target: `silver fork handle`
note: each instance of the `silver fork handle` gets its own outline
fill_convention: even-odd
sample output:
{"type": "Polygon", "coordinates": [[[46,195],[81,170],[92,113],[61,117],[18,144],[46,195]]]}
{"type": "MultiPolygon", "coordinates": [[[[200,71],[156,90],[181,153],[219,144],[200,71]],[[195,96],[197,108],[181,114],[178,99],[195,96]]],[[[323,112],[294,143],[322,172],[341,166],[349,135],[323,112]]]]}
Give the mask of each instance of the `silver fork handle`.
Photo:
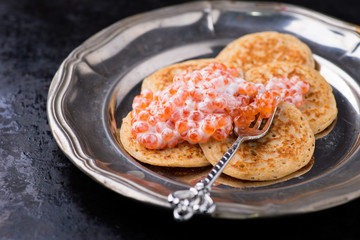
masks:
{"type": "Polygon", "coordinates": [[[190,219],[195,213],[202,213],[211,214],[215,211],[216,207],[213,200],[210,196],[211,187],[215,181],[230,161],[238,149],[240,145],[244,140],[244,138],[239,136],[229,149],[212,169],[206,177],[205,179],[196,183],[195,186],[187,190],[180,190],[169,194],[168,199],[169,203],[174,207],[173,213],[175,219],[181,221],[190,219]]]}
{"type": "Polygon", "coordinates": [[[218,162],[212,169],[204,180],[202,181],[204,185],[204,188],[206,188],[210,191],[211,187],[215,181],[220,175],[229,162],[232,158],[236,152],[243,141],[245,139],[242,137],[238,137],[236,140],[228,150],[222,157],[218,162]]]}

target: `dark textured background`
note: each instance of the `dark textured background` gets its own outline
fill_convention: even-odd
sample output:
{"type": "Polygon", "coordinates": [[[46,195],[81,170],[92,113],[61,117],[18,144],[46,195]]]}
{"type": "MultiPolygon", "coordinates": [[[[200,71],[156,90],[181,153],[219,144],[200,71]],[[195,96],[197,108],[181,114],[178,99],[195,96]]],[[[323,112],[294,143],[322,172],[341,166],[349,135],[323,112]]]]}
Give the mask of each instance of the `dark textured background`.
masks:
{"type": "MultiPolygon", "coordinates": [[[[302,239],[312,237],[323,239],[360,239],[360,199],[348,203],[334,208],[314,213],[270,219],[263,219],[239,221],[213,219],[198,217],[189,222],[179,223],[173,221],[170,211],[147,205],[125,198],[109,190],[95,182],[72,165],[57,146],[47,123],[46,108],[46,98],[51,79],[64,58],[76,47],[93,34],[113,23],[128,16],[161,7],[186,1],[147,0],[109,1],[81,0],[77,1],[61,0],[15,0],[11,1],[0,0],[0,239],[187,239],[188,234],[198,238],[221,236],[221,238],[280,238],[285,234],[289,238],[302,239]],[[221,229],[223,233],[215,233],[221,229]]],[[[360,1],[354,0],[330,0],[326,1],[296,0],[287,2],[313,9],[340,19],[360,25],[360,1]]]]}

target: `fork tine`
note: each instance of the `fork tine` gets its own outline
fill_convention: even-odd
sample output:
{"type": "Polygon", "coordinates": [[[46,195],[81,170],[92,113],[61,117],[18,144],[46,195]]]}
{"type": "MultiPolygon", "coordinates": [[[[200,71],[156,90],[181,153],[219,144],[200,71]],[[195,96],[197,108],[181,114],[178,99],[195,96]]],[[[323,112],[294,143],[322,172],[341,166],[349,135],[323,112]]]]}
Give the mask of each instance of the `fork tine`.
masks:
{"type": "Polygon", "coordinates": [[[264,127],[268,119],[269,118],[260,118],[260,116],[254,128],[256,128],[258,130],[262,130],[264,127]]]}
{"type": "Polygon", "coordinates": [[[271,119],[269,118],[264,118],[262,124],[262,126],[258,129],[260,130],[268,128],[271,122],[271,119]]]}
{"type": "Polygon", "coordinates": [[[262,119],[264,121],[265,120],[267,121],[262,124],[263,126],[261,127],[260,125],[261,128],[258,129],[261,131],[265,131],[263,132],[265,133],[260,135],[260,137],[264,135],[265,135],[266,132],[268,131],[273,120],[274,119],[277,108],[278,107],[276,107],[273,112],[270,118],[266,118],[262,119]]]}
{"type": "Polygon", "coordinates": [[[262,120],[260,118],[260,114],[256,114],[255,117],[255,119],[249,124],[249,128],[258,128],[256,127],[257,125],[259,120],[262,120]]]}

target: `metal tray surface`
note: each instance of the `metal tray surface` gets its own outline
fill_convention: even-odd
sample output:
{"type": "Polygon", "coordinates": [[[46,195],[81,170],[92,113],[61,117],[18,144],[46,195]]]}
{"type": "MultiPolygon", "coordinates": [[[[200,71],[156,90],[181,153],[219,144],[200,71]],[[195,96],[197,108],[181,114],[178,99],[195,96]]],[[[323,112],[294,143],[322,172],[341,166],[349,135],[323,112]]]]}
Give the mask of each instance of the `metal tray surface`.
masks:
{"type": "Polygon", "coordinates": [[[72,162],[85,173],[105,186],[125,196],[148,203],[168,208],[167,195],[173,191],[187,188],[209,171],[209,168],[191,169],[174,169],[155,167],[140,163],[127,154],[117,137],[122,118],[130,111],[133,97],[140,92],[141,81],[156,70],[179,61],[216,56],[227,43],[247,33],[271,30],[293,34],[309,45],[313,52],[320,72],[332,86],[339,111],[337,120],[325,136],[318,136],[314,155],[315,163],[312,169],[305,175],[271,185],[258,187],[243,187],[236,185],[219,184],[211,191],[218,208],[212,217],[231,218],[246,218],[285,215],[315,211],[338,205],[360,196],[360,153],[359,148],[360,126],[360,44],[359,27],[326,16],[310,10],[287,4],[246,2],[207,1],[189,3],[165,8],[127,18],[113,24],[93,36],[78,47],[65,59],[56,73],[50,86],[47,105],[49,123],[58,145],[72,162]]]}

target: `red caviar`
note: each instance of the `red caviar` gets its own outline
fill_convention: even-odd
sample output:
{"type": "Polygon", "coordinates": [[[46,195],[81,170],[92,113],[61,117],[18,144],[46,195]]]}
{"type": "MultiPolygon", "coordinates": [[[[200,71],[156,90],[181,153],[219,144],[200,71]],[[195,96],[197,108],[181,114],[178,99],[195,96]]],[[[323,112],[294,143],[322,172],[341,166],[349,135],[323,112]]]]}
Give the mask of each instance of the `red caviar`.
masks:
{"type": "Polygon", "coordinates": [[[220,141],[224,140],[234,129],[245,128],[255,119],[255,115],[260,114],[261,117],[269,117],[278,103],[277,97],[281,97],[285,101],[290,102],[297,106],[301,105],[303,101],[302,94],[308,90],[308,84],[303,82],[298,79],[274,78],[266,85],[251,83],[237,77],[237,70],[218,63],[212,63],[201,70],[191,72],[187,71],[174,77],[172,84],[162,91],[154,93],[147,89],[143,90],[140,95],[135,97],[133,104],[131,130],[132,134],[140,144],[150,149],[159,149],[167,147],[174,147],[179,143],[186,141],[193,144],[205,142],[210,138],[220,141]]]}

